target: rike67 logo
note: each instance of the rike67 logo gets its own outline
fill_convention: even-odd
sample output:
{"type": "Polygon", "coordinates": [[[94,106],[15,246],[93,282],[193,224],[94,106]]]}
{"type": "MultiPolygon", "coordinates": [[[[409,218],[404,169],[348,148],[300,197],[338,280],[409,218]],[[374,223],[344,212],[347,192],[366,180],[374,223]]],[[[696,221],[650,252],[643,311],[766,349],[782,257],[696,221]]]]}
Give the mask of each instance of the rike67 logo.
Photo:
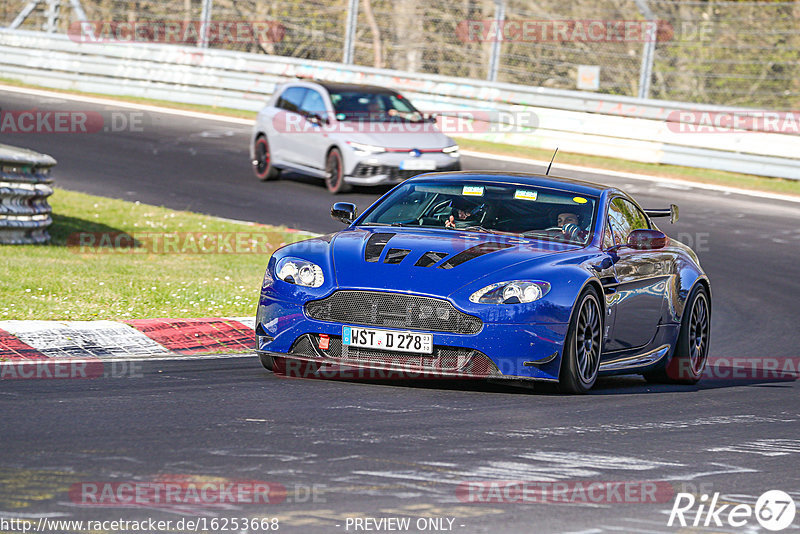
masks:
{"type": "Polygon", "coordinates": [[[667,523],[668,526],[719,527],[743,527],[755,520],[765,529],[772,531],[781,531],[793,525],[796,513],[796,506],[792,497],[782,490],[768,490],[759,497],[754,505],[743,503],[734,504],[721,502],[719,492],[714,493],[710,499],[708,494],[702,494],[698,500],[692,493],[678,493],[667,523]]]}

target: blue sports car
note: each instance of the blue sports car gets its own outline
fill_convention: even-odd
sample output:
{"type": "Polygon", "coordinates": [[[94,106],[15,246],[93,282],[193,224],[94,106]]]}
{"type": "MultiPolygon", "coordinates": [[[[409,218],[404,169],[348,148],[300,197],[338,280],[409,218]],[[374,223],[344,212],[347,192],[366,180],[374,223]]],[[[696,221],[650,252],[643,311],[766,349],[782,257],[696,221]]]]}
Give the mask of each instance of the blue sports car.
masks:
{"type": "Polygon", "coordinates": [[[655,217],[677,218],[677,207],[646,211],[621,190],[588,182],[529,174],[452,172],[420,175],[396,186],[359,216],[353,203],[335,203],[330,215],[349,226],[342,231],[285,246],[271,255],[261,289],[256,324],[257,351],[265,368],[281,373],[302,368],[306,376],[334,376],[337,370],[378,370],[405,376],[530,380],[557,383],[562,392],[587,393],[600,375],[636,373],[656,382],[697,383],[703,372],[709,348],[711,302],[709,281],[692,249],[664,235],[651,220],[655,217]]]}

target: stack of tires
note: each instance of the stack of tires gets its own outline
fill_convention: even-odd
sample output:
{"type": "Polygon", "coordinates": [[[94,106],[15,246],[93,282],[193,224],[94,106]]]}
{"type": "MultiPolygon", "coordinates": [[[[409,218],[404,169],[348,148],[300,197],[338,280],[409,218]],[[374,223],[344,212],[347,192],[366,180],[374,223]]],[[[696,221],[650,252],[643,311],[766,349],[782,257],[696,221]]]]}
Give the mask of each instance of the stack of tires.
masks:
{"type": "Polygon", "coordinates": [[[50,238],[46,228],[52,223],[51,208],[47,200],[53,192],[52,186],[51,169],[57,162],[51,156],[24,149],[0,144],[0,244],[36,244],[48,242],[50,238]]]}

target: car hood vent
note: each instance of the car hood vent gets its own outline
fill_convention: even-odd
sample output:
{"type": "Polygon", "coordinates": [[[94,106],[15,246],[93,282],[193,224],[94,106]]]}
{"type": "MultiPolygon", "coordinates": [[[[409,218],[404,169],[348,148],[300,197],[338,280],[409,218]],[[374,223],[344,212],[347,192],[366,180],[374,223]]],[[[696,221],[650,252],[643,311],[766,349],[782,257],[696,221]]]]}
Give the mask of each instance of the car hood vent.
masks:
{"type": "Polygon", "coordinates": [[[370,262],[378,262],[385,247],[391,238],[397,234],[393,233],[373,233],[367,241],[364,253],[365,261],[370,262]]]}
{"type": "Polygon", "coordinates": [[[496,242],[486,242],[467,249],[457,254],[441,264],[437,268],[444,269],[450,269],[486,254],[502,250],[513,247],[514,245],[508,243],[496,242]]]}
{"type": "Polygon", "coordinates": [[[423,254],[418,260],[415,264],[415,266],[424,267],[428,267],[433,265],[437,263],[449,255],[449,254],[445,252],[440,252],[430,251],[423,254]]]}
{"type": "Polygon", "coordinates": [[[406,249],[392,248],[387,251],[384,263],[391,264],[397,264],[401,263],[404,258],[411,252],[410,249],[406,249]]]}
{"type": "Polygon", "coordinates": [[[417,294],[438,296],[449,295],[466,284],[496,271],[524,262],[533,261],[545,263],[545,258],[563,252],[578,250],[579,246],[562,243],[547,243],[498,235],[478,233],[470,234],[448,230],[416,229],[409,227],[399,227],[395,229],[381,228],[379,232],[388,232],[395,235],[373,236],[376,232],[370,228],[344,230],[337,234],[330,248],[330,264],[333,271],[335,285],[341,288],[368,289],[402,292],[412,290],[417,294]],[[391,248],[412,251],[399,263],[384,263],[385,257],[395,258],[395,253],[387,254],[391,248]],[[438,268],[445,263],[446,268],[438,268]]]}

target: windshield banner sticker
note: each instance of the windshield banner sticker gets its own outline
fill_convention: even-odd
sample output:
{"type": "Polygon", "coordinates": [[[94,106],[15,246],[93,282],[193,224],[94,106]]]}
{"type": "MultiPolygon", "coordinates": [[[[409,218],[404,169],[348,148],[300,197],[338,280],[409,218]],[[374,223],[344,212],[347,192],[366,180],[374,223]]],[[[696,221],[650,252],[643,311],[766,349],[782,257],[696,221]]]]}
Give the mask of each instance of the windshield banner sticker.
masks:
{"type": "Polygon", "coordinates": [[[533,201],[537,200],[537,196],[538,192],[534,190],[528,190],[518,189],[515,191],[514,198],[516,199],[529,200],[533,201]]]}
{"type": "Polygon", "coordinates": [[[484,192],[484,186],[477,186],[463,185],[462,195],[479,196],[483,196],[484,192]]]}

